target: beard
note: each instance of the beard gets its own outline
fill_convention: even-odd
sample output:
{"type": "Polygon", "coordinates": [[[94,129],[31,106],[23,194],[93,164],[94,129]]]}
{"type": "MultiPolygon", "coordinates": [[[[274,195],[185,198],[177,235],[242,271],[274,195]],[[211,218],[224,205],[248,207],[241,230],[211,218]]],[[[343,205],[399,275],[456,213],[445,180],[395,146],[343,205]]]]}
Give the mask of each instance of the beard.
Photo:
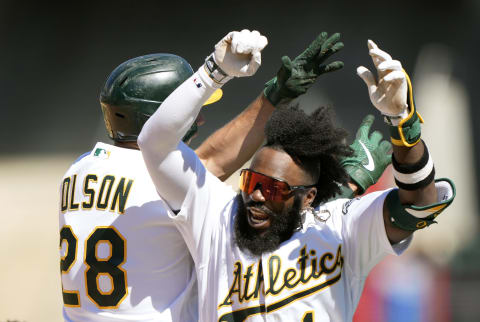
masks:
{"type": "Polygon", "coordinates": [[[271,252],[277,249],[282,242],[289,239],[296,230],[300,228],[302,224],[301,207],[301,195],[295,194],[293,206],[289,209],[286,209],[280,213],[273,212],[262,203],[250,201],[245,204],[240,193],[236,198],[237,208],[237,212],[234,221],[234,241],[241,250],[248,250],[253,256],[259,256],[267,252],[271,252]],[[270,227],[265,231],[260,232],[249,225],[247,217],[247,207],[253,207],[258,209],[269,215],[271,219],[270,227]]]}

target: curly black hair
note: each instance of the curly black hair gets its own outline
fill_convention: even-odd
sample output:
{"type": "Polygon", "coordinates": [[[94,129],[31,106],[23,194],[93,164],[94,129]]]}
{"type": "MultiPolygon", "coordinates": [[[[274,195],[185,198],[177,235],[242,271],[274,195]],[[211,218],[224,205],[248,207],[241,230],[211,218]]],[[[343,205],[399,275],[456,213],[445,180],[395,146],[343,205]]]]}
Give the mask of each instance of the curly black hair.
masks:
{"type": "Polygon", "coordinates": [[[354,151],[346,144],[347,130],[335,126],[333,110],[328,107],[319,107],[309,116],[297,106],[276,109],[267,123],[265,127],[266,142],[264,146],[284,151],[303,169],[316,181],[317,194],[312,204],[315,207],[340,193],[340,184],[346,184],[349,179],[348,175],[340,164],[341,159],[352,155],[354,151]]]}

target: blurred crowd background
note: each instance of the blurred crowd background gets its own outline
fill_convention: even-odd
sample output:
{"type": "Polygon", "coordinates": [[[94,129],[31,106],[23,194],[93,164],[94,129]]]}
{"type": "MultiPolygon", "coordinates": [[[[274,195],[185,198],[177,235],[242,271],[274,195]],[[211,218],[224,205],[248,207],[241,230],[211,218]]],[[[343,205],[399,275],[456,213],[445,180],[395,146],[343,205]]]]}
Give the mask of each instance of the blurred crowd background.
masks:
{"type": "MultiPolygon", "coordinates": [[[[300,103],[305,109],[329,104],[335,108],[338,121],[352,133],[351,139],[366,113],[374,113],[377,117],[374,127],[386,135],[386,128],[370,102],[365,85],[356,74],[356,67],[362,65],[373,68],[367,49],[367,39],[371,39],[395,58],[400,60],[412,79],[417,107],[424,118],[423,135],[435,162],[437,177],[450,177],[457,184],[457,198],[451,207],[438,218],[439,224],[417,233],[411,248],[400,258],[389,258],[376,267],[369,278],[355,318],[355,322],[432,321],[480,321],[480,251],[478,198],[479,178],[476,171],[479,165],[480,115],[480,92],[477,88],[480,77],[480,2],[476,0],[439,1],[244,1],[199,1],[193,2],[139,1],[4,1],[0,2],[0,200],[2,205],[0,231],[0,321],[61,321],[58,216],[58,186],[63,174],[76,157],[92,148],[97,141],[109,142],[98,101],[99,93],[109,73],[123,61],[140,55],[159,52],[173,53],[184,57],[196,70],[216,44],[230,30],[257,29],[267,36],[269,43],[263,54],[262,66],[254,77],[235,80],[225,86],[223,100],[204,109],[203,114],[207,121],[193,143],[195,147],[210,134],[237,114],[262,91],[264,83],[275,75],[282,55],[296,56],[322,31],[341,33],[346,48],[334,57],[345,62],[344,70],[321,77],[300,103]]],[[[392,186],[391,175],[386,173],[374,190],[392,186]]],[[[236,184],[235,175],[230,182],[236,184]]]]}

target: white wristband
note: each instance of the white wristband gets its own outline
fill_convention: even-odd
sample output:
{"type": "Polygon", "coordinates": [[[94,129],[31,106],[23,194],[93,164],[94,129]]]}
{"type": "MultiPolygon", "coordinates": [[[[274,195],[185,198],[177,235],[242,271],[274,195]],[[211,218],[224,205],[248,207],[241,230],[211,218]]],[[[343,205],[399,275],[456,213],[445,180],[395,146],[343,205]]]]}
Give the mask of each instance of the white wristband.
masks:
{"type": "Polygon", "coordinates": [[[234,78],[233,77],[224,72],[218,65],[215,61],[214,56],[213,54],[206,58],[205,62],[203,66],[206,73],[212,80],[221,85],[223,85],[230,80],[234,78]]]}

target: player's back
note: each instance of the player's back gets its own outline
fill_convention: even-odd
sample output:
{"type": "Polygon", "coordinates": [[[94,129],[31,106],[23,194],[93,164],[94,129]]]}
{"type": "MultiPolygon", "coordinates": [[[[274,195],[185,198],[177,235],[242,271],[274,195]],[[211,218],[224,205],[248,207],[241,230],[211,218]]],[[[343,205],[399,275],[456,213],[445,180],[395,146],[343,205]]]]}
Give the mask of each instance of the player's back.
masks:
{"type": "Polygon", "coordinates": [[[169,208],[159,197],[145,167],[140,151],[116,147],[98,142],[93,150],[76,161],[64,175],[60,188],[60,208],[59,213],[61,270],[65,319],[75,321],[166,321],[173,320],[190,321],[196,319],[197,306],[195,273],[192,259],[182,238],[168,217],[169,208]]]}

